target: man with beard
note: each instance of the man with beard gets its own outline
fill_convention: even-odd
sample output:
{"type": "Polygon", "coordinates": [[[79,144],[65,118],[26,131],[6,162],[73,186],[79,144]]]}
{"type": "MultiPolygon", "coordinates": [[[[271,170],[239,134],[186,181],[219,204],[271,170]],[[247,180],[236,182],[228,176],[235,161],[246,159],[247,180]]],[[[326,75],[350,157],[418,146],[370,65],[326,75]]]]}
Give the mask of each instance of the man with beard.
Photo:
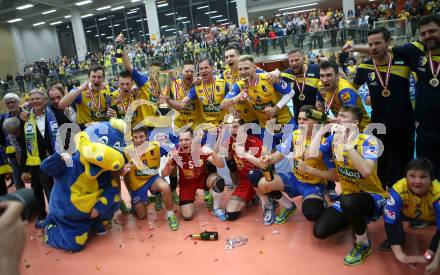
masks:
{"type": "Polygon", "coordinates": [[[107,119],[106,113],[108,108],[108,96],[110,93],[110,87],[104,83],[105,77],[105,69],[101,66],[94,66],[89,69],[88,80],[83,83],[80,87],[72,90],[61,99],[59,103],[59,108],[64,109],[73,104],[76,104],[77,116],[77,122],[82,129],[89,123],[94,122],[103,121],[107,119]]]}
{"type": "MultiPolygon", "coordinates": [[[[436,115],[440,98],[439,88],[440,86],[439,74],[440,70],[440,14],[433,14],[421,18],[419,23],[420,41],[405,44],[401,46],[397,46],[392,48],[393,55],[404,59],[409,63],[411,70],[415,72],[418,80],[416,86],[417,92],[415,114],[416,127],[417,140],[416,138],[417,157],[423,158],[427,158],[433,163],[435,171],[435,178],[440,179],[440,116],[436,115]]],[[[356,51],[364,53],[371,54],[370,49],[363,47],[355,47],[347,45],[342,49],[345,51],[356,51]]]]}
{"type": "Polygon", "coordinates": [[[273,72],[277,77],[281,76],[283,80],[290,84],[292,89],[296,92],[293,98],[293,105],[295,121],[298,121],[299,109],[305,105],[315,105],[316,100],[316,96],[318,92],[317,87],[319,80],[319,66],[314,64],[304,64],[304,55],[301,49],[292,49],[287,55],[290,67],[282,73],[278,69],[273,72]]]}
{"type": "Polygon", "coordinates": [[[390,187],[398,180],[402,178],[406,164],[413,158],[414,150],[413,142],[414,130],[414,122],[412,116],[412,107],[410,99],[409,86],[409,78],[411,70],[407,61],[397,55],[391,56],[388,51],[391,35],[387,29],[383,28],[377,28],[369,32],[368,37],[368,44],[371,54],[371,58],[360,64],[354,79],[354,84],[360,86],[366,83],[369,91],[369,95],[367,101],[371,102],[372,109],[371,116],[372,123],[380,123],[385,125],[386,129],[386,133],[377,135],[384,145],[384,151],[378,161],[378,174],[384,187],[390,187]]]}

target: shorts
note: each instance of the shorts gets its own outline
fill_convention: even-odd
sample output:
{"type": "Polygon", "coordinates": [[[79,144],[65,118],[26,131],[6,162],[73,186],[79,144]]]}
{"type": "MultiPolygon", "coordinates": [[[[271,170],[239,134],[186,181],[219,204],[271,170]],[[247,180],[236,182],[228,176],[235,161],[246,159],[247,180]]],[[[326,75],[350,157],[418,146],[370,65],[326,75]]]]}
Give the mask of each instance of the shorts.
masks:
{"type": "Polygon", "coordinates": [[[325,190],[325,184],[310,184],[301,182],[296,178],[292,172],[289,173],[282,173],[276,174],[282,179],[284,186],[284,191],[291,197],[301,196],[305,198],[311,195],[316,195],[323,198],[325,190]]]}
{"type": "Polygon", "coordinates": [[[202,189],[207,190],[206,181],[206,176],[201,179],[192,181],[186,181],[188,180],[183,181],[179,179],[179,203],[184,202],[194,202],[195,200],[196,193],[197,189],[202,189]]]}
{"type": "MultiPolygon", "coordinates": [[[[371,193],[367,193],[371,195],[375,202],[375,209],[373,214],[371,217],[367,217],[367,222],[380,220],[381,217],[383,213],[387,198],[382,196],[378,194],[371,193]]],[[[340,205],[340,201],[338,200],[333,203],[330,207],[336,208],[335,209],[340,212],[343,212],[341,207],[340,205]]]]}
{"type": "Polygon", "coordinates": [[[160,177],[160,175],[155,175],[151,177],[142,187],[135,191],[129,191],[131,198],[131,205],[133,206],[139,203],[146,203],[148,199],[148,191],[154,183],[156,180],[156,179],[160,177]]]}
{"type": "Polygon", "coordinates": [[[254,196],[255,195],[255,191],[250,182],[246,177],[239,175],[239,183],[235,188],[232,194],[231,193],[231,197],[236,197],[243,201],[243,202],[247,202],[251,200],[254,196]]]}

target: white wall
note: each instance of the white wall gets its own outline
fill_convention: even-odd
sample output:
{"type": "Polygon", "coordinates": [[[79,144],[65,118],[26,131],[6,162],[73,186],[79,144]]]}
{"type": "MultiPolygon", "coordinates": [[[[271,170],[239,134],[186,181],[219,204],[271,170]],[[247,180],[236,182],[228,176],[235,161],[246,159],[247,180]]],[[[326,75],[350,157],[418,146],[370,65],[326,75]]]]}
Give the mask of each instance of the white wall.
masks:
{"type": "Polygon", "coordinates": [[[34,28],[18,28],[23,48],[24,55],[23,59],[26,64],[29,64],[41,59],[47,60],[50,58],[55,59],[56,57],[61,55],[59,46],[58,37],[56,31],[54,27],[50,27],[42,28],[36,27],[34,28]]]}

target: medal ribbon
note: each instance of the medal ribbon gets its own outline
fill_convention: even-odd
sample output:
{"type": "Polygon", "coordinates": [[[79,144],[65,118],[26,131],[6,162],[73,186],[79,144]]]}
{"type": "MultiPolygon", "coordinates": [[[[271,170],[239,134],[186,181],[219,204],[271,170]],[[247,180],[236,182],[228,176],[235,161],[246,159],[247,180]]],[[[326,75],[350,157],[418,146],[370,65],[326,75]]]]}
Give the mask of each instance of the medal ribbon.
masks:
{"type": "Polygon", "coordinates": [[[432,57],[431,53],[430,51],[428,55],[429,57],[429,62],[431,71],[434,77],[434,78],[438,78],[437,77],[440,72],[440,62],[437,66],[437,68],[435,68],[435,66],[434,61],[432,57]]]}
{"type": "Polygon", "coordinates": [[[389,60],[388,62],[386,75],[385,79],[385,83],[378,68],[376,63],[373,58],[373,62],[376,74],[378,77],[380,83],[384,89],[387,89],[388,84],[389,80],[391,67],[392,62],[392,58],[393,57],[389,56],[389,60]]]}
{"type": "Polygon", "coordinates": [[[89,82],[89,92],[91,99],[93,108],[97,111],[100,112],[101,110],[101,94],[99,90],[98,91],[98,104],[96,104],[96,99],[95,101],[94,95],[92,91],[92,85],[90,81],[89,82]]]}
{"type": "Polygon", "coordinates": [[[122,92],[119,88],[119,97],[121,101],[122,108],[125,114],[129,105],[130,105],[132,100],[132,96],[131,91],[129,97],[129,102],[127,106],[127,108],[126,108],[124,103],[124,99],[122,95],[122,92]]]}
{"type": "Polygon", "coordinates": [[[303,77],[301,87],[302,88],[300,88],[296,75],[292,75],[294,76],[294,80],[297,88],[299,90],[300,94],[303,94],[305,85],[306,71],[306,69],[305,71],[303,67],[304,72],[303,75],[303,77]]]}
{"type": "Polygon", "coordinates": [[[327,114],[334,102],[334,97],[335,99],[336,92],[338,88],[338,86],[334,91],[331,98],[329,103],[325,108],[325,113],[327,114]]]}
{"type": "Polygon", "coordinates": [[[208,91],[206,86],[204,82],[203,80],[202,82],[202,86],[205,94],[208,100],[209,105],[210,104],[213,104],[214,99],[215,83],[215,77],[212,82],[211,88],[212,88],[211,94],[208,94],[208,91]]]}

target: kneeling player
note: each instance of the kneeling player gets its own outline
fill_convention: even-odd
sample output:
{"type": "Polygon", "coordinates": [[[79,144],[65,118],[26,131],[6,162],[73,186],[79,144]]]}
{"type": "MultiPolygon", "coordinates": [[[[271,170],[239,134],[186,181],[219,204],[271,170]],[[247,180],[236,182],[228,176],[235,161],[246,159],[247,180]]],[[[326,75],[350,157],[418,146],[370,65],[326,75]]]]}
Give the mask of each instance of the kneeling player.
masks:
{"type": "Polygon", "coordinates": [[[148,189],[153,193],[161,193],[166,209],[166,216],[170,229],[174,231],[179,228],[178,222],[173,210],[172,194],[169,184],[158,174],[159,170],[161,155],[166,155],[166,152],[160,147],[159,142],[153,141],[147,141],[147,130],[145,127],[143,127],[133,130],[133,139],[134,147],[129,154],[130,161],[128,174],[124,178],[132,199],[132,208],[134,208],[136,216],[140,219],[146,218],[147,214],[147,209],[148,189]],[[143,166],[147,167],[143,169],[137,169],[143,166]]]}
{"type": "Polygon", "coordinates": [[[192,220],[195,210],[194,205],[195,197],[197,189],[211,190],[213,198],[213,214],[221,220],[226,220],[226,216],[224,210],[220,208],[220,200],[225,187],[224,179],[216,173],[212,173],[207,176],[206,169],[207,161],[219,168],[223,168],[224,164],[222,160],[218,158],[216,153],[206,146],[202,147],[193,146],[193,133],[191,128],[179,134],[179,146],[177,151],[173,151],[169,156],[165,165],[162,171],[162,176],[167,177],[177,165],[179,172],[179,198],[180,212],[184,220],[192,220]]]}
{"type": "Polygon", "coordinates": [[[326,180],[335,180],[334,164],[331,160],[331,153],[325,153],[321,151],[317,157],[313,158],[304,159],[304,153],[311,143],[312,137],[313,125],[317,122],[306,117],[306,112],[314,108],[309,105],[301,106],[298,119],[300,128],[294,131],[291,137],[278,146],[278,151],[269,156],[266,160],[267,166],[280,161],[289,154],[290,148],[293,148],[294,159],[293,172],[281,173],[275,174],[273,180],[269,181],[262,177],[262,172],[258,172],[254,171],[253,176],[253,183],[260,196],[268,196],[277,201],[283,206],[280,212],[275,218],[273,207],[265,208],[264,219],[264,224],[269,225],[273,223],[282,224],[286,222],[291,215],[295,213],[297,208],[295,204],[280,192],[284,191],[291,197],[302,196],[302,211],[307,220],[311,221],[315,221],[319,218],[325,207],[324,197],[325,185],[326,180]]]}
{"type": "MultiPolygon", "coordinates": [[[[353,229],[355,236],[354,248],[345,256],[344,261],[345,265],[356,265],[362,263],[372,251],[371,243],[367,235],[367,221],[376,220],[381,216],[386,200],[386,192],[382,189],[382,185],[377,175],[378,144],[374,137],[348,130],[345,126],[358,126],[362,119],[362,108],[351,106],[343,106],[339,111],[336,120],[339,125],[335,125],[334,133],[327,138],[324,144],[320,145],[321,150],[332,153],[335,159],[336,169],[342,192],[339,200],[324,210],[314,227],[314,235],[318,238],[323,239],[340,231],[350,225],[353,229]]],[[[319,133],[312,142],[311,151],[315,150],[321,142],[319,133]]]]}
{"type": "Polygon", "coordinates": [[[226,206],[226,215],[229,221],[236,220],[244,206],[255,196],[255,192],[249,180],[248,175],[251,170],[262,167],[260,158],[262,149],[262,141],[259,137],[252,135],[247,136],[246,140],[237,140],[239,128],[243,121],[231,115],[226,116],[224,124],[229,126],[231,135],[229,143],[229,155],[236,168],[238,171],[238,182],[226,206]]]}

